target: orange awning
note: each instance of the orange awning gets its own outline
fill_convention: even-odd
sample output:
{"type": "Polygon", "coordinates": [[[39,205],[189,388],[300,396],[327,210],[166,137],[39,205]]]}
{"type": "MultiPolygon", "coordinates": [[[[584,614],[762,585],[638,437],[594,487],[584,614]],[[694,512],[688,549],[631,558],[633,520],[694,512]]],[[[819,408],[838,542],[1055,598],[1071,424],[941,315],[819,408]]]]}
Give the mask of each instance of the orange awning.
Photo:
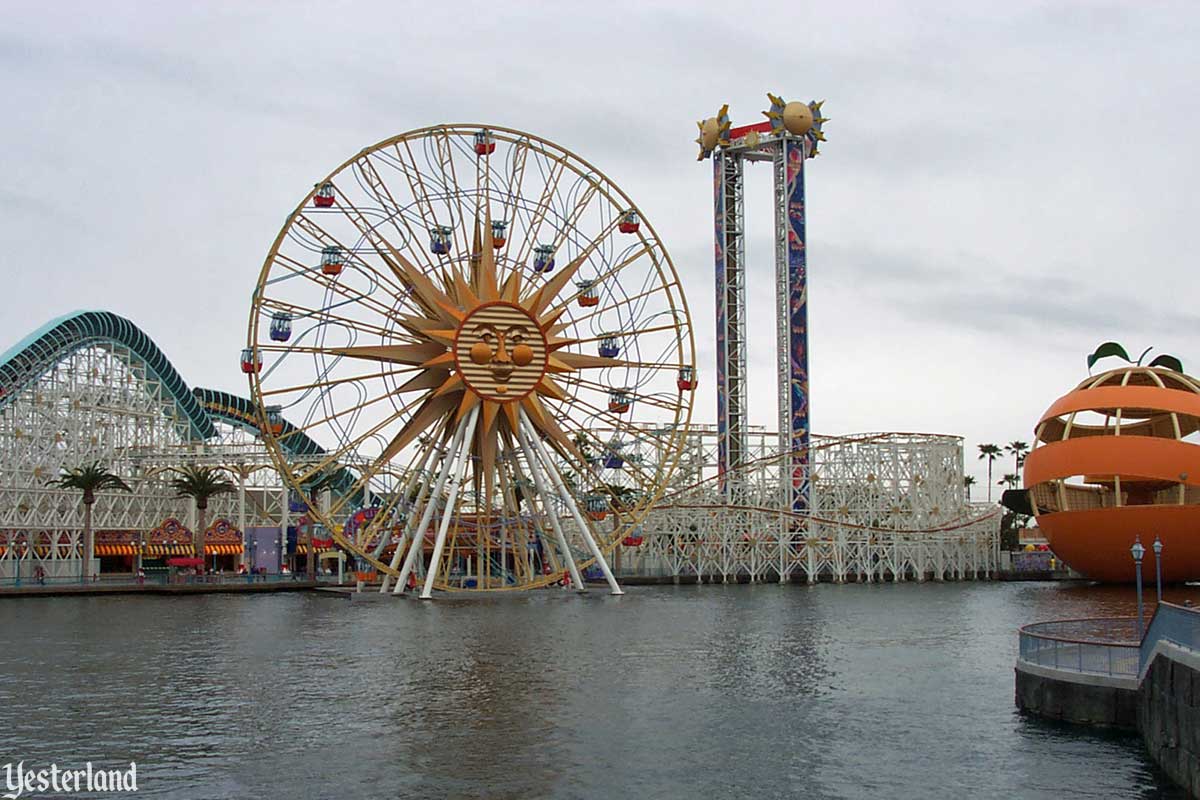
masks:
{"type": "MultiPolygon", "coordinates": [[[[305,543],[298,543],[295,550],[295,554],[300,555],[306,555],[308,552],[308,545],[305,543]]],[[[333,544],[326,546],[318,546],[316,550],[318,554],[337,550],[333,544]]]]}
{"type": "Polygon", "coordinates": [[[132,556],[136,554],[136,548],[131,544],[97,544],[95,547],[95,556],[132,556]]]}
{"type": "Polygon", "coordinates": [[[178,544],[174,545],[148,545],[145,550],[145,554],[152,557],[181,556],[190,556],[194,555],[194,550],[191,544],[178,544]]]}

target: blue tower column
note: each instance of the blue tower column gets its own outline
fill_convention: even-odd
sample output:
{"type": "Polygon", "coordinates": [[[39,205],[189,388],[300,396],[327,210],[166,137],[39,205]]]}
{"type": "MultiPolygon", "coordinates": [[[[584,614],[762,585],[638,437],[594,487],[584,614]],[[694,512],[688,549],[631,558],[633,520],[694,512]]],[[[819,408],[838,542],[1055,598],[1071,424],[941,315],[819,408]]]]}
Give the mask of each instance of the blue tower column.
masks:
{"type": "Polygon", "coordinates": [[[807,321],[807,282],[804,165],[810,144],[802,137],[782,135],[774,158],[776,209],[776,268],[778,352],[779,356],[779,446],[781,452],[788,453],[782,471],[783,506],[799,513],[806,512],[810,506],[811,480],[807,321]]]}

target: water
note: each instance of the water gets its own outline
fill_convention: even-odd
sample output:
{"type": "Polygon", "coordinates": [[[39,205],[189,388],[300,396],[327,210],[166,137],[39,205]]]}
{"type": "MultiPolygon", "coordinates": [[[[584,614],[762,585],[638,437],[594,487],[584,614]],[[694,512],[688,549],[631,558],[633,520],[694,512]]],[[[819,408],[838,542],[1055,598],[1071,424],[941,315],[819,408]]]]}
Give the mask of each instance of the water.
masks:
{"type": "Polygon", "coordinates": [[[179,798],[578,797],[804,796],[810,798],[1183,798],[1145,756],[1138,737],[1099,734],[1021,717],[1012,706],[1017,626],[1038,619],[1132,612],[1132,589],[1105,590],[1053,584],[960,583],[924,585],[633,587],[622,598],[557,591],[484,600],[352,602],[318,593],[250,596],[35,598],[0,601],[0,763],[117,766],[137,761],[142,795],[179,798]]]}

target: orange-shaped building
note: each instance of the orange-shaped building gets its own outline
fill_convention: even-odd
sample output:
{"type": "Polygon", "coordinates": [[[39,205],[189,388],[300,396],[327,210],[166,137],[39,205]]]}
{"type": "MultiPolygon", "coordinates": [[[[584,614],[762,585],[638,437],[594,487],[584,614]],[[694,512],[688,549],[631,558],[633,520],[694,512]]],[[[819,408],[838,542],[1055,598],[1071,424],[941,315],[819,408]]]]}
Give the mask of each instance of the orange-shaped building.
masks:
{"type": "Polygon", "coordinates": [[[1200,579],[1200,381],[1162,367],[1127,366],[1090,377],[1051,405],[1035,427],[1035,446],[1025,460],[1024,484],[1039,525],[1056,555],[1087,578],[1124,583],[1135,579],[1135,567],[1130,549],[1138,535],[1144,547],[1143,578],[1154,581],[1155,562],[1152,544],[1157,537],[1163,544],[1162,567],[1164,581],[1200,579]]]}

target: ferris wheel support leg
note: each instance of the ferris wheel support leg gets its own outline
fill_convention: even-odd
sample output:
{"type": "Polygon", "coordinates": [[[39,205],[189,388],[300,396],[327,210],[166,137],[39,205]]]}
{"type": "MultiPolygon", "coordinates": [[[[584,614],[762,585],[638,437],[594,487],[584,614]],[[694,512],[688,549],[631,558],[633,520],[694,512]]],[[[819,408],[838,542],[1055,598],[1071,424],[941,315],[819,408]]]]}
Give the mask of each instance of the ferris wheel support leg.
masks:
{"type": "Polygon", "coordinates": [[[462,439],[461,447],[454,459],[454,465],[450,472],[453,481],[443,512],[428,570],[420,597],[427,600],[432,599],[433,586],[438,573],[440,560],[448,531],[450,521],[453,516],[458,494],[462,484],[469,458],[475,428],[479,413],[479,408],[477,405],[469,414],[465,422],[465,434],[462,439]]]}
{"type": "Polygon", "coordinates": [[[437,481],[428,495],[418,524],[412,533],[412,543],[409,548],[403,567],[392,593],[400,595],[404,590],[417,558],[423,549],[424,533],[431,521],[437,502],[454,460],[453,455],[461,448],[465,424],[465,420],[458,428],[450,444],[444,451],[437,481]]]}
{"type": "Polygon", "coordinates": [[[527,439],[527,435],[522,426],[518,439],[527,462],[537,490],[542,500],[543,507],[554,531],[559,548],[567,565],[573,584],[578,591],[583,592],[587,590],[570,550],[557,513],[551,507],[550,498],[554,495],[546,486],[536,458],[527,439]]]}
{"type": "MultiPolygon", "coordinates": [[[[405,544],[409,540],[414,520],[412,512],[416,510],[416,505],[410,511],[400,539],[396,544],[395,550],[389,566],[394,570],[398,567],[405,544]]],[[[402,498],[407,498],[418,478],[424,471],[431,455],[437,448],[434,444],[426,452],[416,470],[412,472],[403,490],[402,498]]],[[[380,541],[376,548],[374,555],[378,559],[388,539],[381,531],[380,541]]],[[[389,588],[391,576],[385,573],[381,583],[380,594],[386,594],[389,588]]]]}
{"type": "Polygon", "coordinates": [[[525,414],[524,410],[520,410],[520,422],[531,444],[541,457],[544,465],[554,484],[557,491],[570,511],[584,539],[610,587],[611,595],[624,595],[603,554],[593,537],[573,497],[563,483],[561,477],[553,467],[550,457],[525,414]]]}

